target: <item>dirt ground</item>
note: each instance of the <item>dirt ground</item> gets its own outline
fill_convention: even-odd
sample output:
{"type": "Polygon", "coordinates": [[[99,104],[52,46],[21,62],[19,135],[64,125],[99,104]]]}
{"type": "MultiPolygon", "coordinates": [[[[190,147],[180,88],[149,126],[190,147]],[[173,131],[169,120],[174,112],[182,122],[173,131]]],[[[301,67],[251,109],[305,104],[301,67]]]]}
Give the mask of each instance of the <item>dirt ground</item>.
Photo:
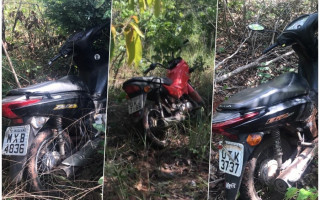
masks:
{"type": "Polygon", "coordinates": [[[182,132],[174,134],[174,138],[169,147],[163,149],[159,149],[149,146],[149,144],[144,142],[144,136],[140,127],[136,124],[132,124],[127,114],[127,106],[125,102],[120,103],[115,103],[109,102],[108,113],[108,129],[106,157],[106,165],[104,195],[104,199],[182,199],[206,199],[208,187],[208,159],[199,159],[187,146],[189,138],[182,132]],[[121,173],[126,176],[121,178],[121,173]],[[118,170],[118,173],[114,172],[118,170]]]}

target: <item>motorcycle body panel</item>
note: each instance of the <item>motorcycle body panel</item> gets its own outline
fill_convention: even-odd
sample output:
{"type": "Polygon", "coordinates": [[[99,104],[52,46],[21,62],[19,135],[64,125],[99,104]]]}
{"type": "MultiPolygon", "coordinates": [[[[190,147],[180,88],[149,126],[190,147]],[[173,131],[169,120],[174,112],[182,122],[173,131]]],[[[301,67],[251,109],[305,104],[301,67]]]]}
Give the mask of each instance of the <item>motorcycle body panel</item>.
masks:
{"type": "Polygon", "coordinates": [[[109,51],[108,47],[110,30],[109,29],[110,25],[111,24],[107,23],[101,26],[95,27],[85,31],[83,37],[75,43],[73,59],[79,69],[79,76],[84,82],[88,87],[93,100],[101,101],[106,99],[107,95],[108,75],[109,51]],[[109,28],[104,32],[98,32],[103,29],[104,26],[109,28]]]}
{"type": "Polygon", "coordinates": [[[316,92],[314,93],[318,94],[318,61],[317,59],[315,60],[308,58],[308,56],[304,54],[298,45],[293,45],[293,48],[294,50],[297,54],[299,58],[299,75],[300,75],[306,79],[310,87],[310,90],[316,92]]]}
{"type": "MultiPolygon", "coordinates": [[[[226,129],[226,131],[232,134],[237,134],[244,133],[249,134],[253,132],[257,132],[276,127],[289,123],[296,121],[301,121],[305,120],[311,110],[309,108],[312,104],[310,99],[306,95],[305,97],[297,98],[290,100],[262,109],[259,115],[250,120],[230,128],[230,130],[226,129]]],[[[241,115],[241,113],[238,114],[241,115]]]]}
{"type": "Polygon", "coordinates": [[[79,77],[70,75],[71,76],[65,76],[60,79],[52,81],[48,81],[41,83],[32,85],[27,87],[10,90],[7,96],[22,95],[47,94],[51,94],[67,92],[87,92],[89,91],[87,87],[84,83],[79,77]]]}
{"type": "MultiPolygon", "coordinates": [[[[94,109],[94,105],[91,99],[89,94],[81,92],[68,92],[62,93],[50,94],[50,97],[46,96],[37,96],[37,98],[41,98],[39,102],[21,107],[16,108],[11,110],[16,114],[21,117],[30,116],[62,116],[68,118],[75,118],[80,117],[88,113],[94,109]]],[[[20,96],[26,99],[26,95],[20,96]]],[[[4,101],[7,99],[5,97],[4,101]]]]}
{"type": "Polygon", "coordinates": [[[171,79],[174,82],[170,85],[164,85],[164,86],[168,91],[169,94],[177,99],[178,99],[184,94],[188,94],[189,91],[188,86],[188,81],[190,77],[189,71],[189,67],[187,63],[183,60],[181,58],[181,61],[172,69],[167,71],[167,77],[171,79]]]}
{"type": "Polygon", "coordinates": [[[79,56],[74,57],[75,62],[76,62],[79,67],[79,76],[84,82],[88,87],[93,99],[101,101],[106,99],[107,95],[108,72],[108,59],[109,54],[108,51],[104,50],[95,51],[91,49],[89,50],[91,51],[86,50],[86,53],[79,56]],[[97,60],[95,59],[100,58],[97,60]]]}

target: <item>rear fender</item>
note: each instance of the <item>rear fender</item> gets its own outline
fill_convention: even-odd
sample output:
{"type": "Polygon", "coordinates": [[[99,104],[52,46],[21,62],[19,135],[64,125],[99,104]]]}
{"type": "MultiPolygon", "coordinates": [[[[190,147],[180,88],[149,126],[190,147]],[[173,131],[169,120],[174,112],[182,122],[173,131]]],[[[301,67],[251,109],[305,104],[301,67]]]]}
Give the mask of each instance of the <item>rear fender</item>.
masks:
{"type": "Polygon", "coordinates": [[[243,166],[241,174],[239,177],[231,175],[226,173],[225,176],[225,180],[226,198],[228,200],[235,200],[237,196],[240,186],[241,182],[244,172],[247,162],[251,155],[255,147],[250,146],[246,141],[248,135],[246,134],[243,134],[239,135],[239,140],[235,142],[237,142],[243,144],[244,148],[243,166]]]}

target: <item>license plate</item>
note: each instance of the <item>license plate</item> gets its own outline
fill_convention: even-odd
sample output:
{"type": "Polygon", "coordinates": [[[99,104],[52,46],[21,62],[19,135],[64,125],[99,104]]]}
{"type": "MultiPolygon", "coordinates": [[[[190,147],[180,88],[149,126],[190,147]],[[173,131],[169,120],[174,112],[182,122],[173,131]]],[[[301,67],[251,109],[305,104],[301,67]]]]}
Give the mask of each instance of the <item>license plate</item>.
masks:
{"type": "Polygon", "coordinates": [[[22,156],[26,155],[27,151],[29,134],[30,132],[30,125],[26,125],[22,126],[15,126],[9,127],[6,129],[5,136],[3,140],[3,144],[2,153],[4,155],[15,155],[22,156]]]}
{"type": "Polygon", "coordinates": [[[137,96],[133,98],[129,99],[128,104],[128,108],[129,114],[131,114],[140,110],[143,108],[143,95],[138,95],[140,96],[137,96]]]}
{"type": "Polygon", "coordinates": [[[243,163],[243,156],[244,148],[243,144],[239,143],[229,142],[231,141],[225,141],[225,143],[219,142],[219,144],[223,146],[223,148],[219,150],[219,169],[224,172],[235,176],[240,177],[242,171],[243,163]]]}

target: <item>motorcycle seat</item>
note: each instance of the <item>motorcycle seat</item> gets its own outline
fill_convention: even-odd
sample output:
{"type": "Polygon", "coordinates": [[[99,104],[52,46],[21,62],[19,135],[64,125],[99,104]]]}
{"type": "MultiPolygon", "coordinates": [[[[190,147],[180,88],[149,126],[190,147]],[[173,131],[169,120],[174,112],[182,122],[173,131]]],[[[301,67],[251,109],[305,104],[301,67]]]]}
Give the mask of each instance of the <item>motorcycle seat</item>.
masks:
{"type": "Polygon", "coordinates": [[[292,72],[290,73],[283,74],[276,78],[266,83],[262,84],[255,88],[248,88],[236,94],[231,97],[226,101],[219,105],[218,109],[225,110],[243,110],[252,109],[258,107],[270,106],[285,100],[299,96],[303,95],[308,94],[309,90],[309,86],[306,80],[301,76],[292,72]]]}
{"type": "Polygon", "coordinates": [[[29,93],[45,94],[49,93],[50,94],[56,93],[71,92],[75,91],[78,92],[88,92],[88,88],[87,87],[78,76],[66,76],[62,78],[57,80],[52,81],[48,81],[41,83],[29,86],[24,88],[20,88],[12,90],[6,95],[10,96],[14,95],[31,94],[29,93]]]}
{"type": "Polygon", "coordinates": [[[172,80],[171,79],[166,77],[163,78],[150,76],[148,77],[135,77],[130,79],[125,82],[124,83],[123,85],[131,84],[135,82],[135,83],[139,84],[139,82],[142,83],[142,82],[153,83],[157,83],[166,85],[170,86],[172,84],[172,80]]]}

